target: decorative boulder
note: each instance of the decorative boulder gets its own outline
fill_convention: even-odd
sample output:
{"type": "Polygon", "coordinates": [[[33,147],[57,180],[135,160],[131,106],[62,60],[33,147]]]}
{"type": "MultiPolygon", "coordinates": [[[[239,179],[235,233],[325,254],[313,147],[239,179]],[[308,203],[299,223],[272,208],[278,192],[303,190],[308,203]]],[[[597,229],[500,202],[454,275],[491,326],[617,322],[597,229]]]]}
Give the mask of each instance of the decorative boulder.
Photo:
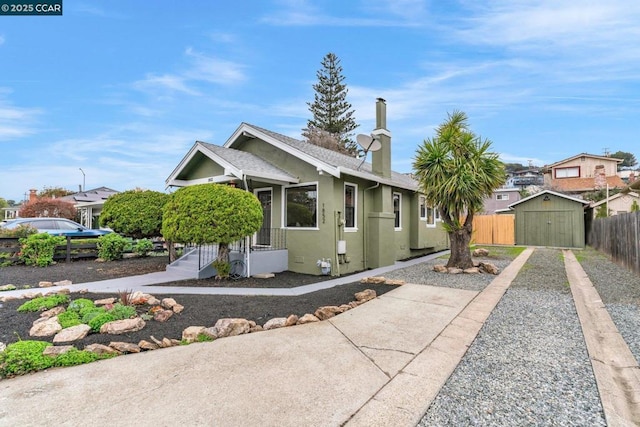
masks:
{"type": "Polygon", "coordinates": [[[366,289],[366,290],[359,292],[358,292],[354,295],[356,300],[359,301],[368,301],[376,298],[377,295],[375,291],[370,289],[366,289]]]}
{"type": "Polygon", "coordinates": [[[91,329],[87,324],[81,324],[66,328],[57,333],[53,339],[54,344],[58,343],[62,343],[76,341],[85,338],[91,329]]]}
{"type": "Polygon", "coordinates": [[[285,326],[287,322],[287,318],[281,317],[277,318],[273,318],[266,322],[263,326],[264,330],[267,330],[281,328],[285,326]]]}
{"type": "Polygon", "coordinates": [[[103,324],[100,329],[100,333],[105,334],[124,334],[130,332],[135,332],[140,330],[144,328],[146,324],[140,317],[131,319],[117,320],[103,324]]]}
{"type": "Polygon", "coordinates": [[[489,255],[489,251],[487,249],[483,248],[478,248],[473,251],[472,255],[476,257],[485,257],[489,255]]]}
{"type": "Polygon", "coordinates": [[[433,267],[433,271],[440,273],[447,273],[448,271],[447,267],[444,265],[442,265],[438,264],[440,265],[436,265],[433,267]]]}

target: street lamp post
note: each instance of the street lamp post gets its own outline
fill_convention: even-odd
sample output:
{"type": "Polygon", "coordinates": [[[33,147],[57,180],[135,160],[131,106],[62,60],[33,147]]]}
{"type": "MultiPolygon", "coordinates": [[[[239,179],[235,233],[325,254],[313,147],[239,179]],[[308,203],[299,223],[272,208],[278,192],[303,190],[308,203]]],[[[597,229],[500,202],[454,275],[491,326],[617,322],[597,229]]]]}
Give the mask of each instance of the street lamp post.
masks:
{"type": "Polygon", "coordinates": [[[85,185],[86,177],[85,173],[82,168],[79,168],[79,169],[83,175],[83,184],[81,190],[82,191],[86,190],[85,189],[85,185]]]}

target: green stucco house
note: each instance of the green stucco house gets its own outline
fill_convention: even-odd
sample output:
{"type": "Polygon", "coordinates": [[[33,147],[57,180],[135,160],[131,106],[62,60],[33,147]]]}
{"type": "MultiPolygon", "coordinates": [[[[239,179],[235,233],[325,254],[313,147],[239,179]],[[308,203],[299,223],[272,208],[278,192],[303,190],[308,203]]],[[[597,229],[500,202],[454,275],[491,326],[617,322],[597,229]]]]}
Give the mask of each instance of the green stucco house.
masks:
{"type": "MultiPolygon", "coordinates": [[[[386,128],[386,102],[378,98],[376,105],[376,129],[372,132],[381,145],[380,149],[372,153],[371,163],[243,122],[222,146],[197,141],[166,180],[167,187],[179,187],[204,183],[228,184],[253,192],[262,204],[264,215],[263,229],[253,237],[253,245],[267,248],[278,231],[285,230],[287,255],[284,269],[305,274],[323,274],[318,262],[323,260],[331,266],[325,274],[338,275],[391,265],[399,260],[448,249],[448,238],[438,218],[437,209],[426,205],[424,197],[417,192],[418,184],[411,176],[391,171],[391,133],[386,128]]],[[[263,266],[259,268],[278,272],[277,268],[263,266]]]]}

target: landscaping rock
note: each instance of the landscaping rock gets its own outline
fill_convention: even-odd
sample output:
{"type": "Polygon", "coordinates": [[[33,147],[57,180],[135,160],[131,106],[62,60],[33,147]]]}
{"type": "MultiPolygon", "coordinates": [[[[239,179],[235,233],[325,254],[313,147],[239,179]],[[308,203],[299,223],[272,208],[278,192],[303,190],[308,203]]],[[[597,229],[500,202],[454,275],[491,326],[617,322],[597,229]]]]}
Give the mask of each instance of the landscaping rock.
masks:
{"type": "Polygon", "coordinates": [[[45,318],[50,318],[62,313],[63,312],[65,312],[65,308],[62,306],[57,306],[53,308],[45,311],[40,314],[40,317],[45,318]]]}
{"type": "Polygon", "coordinates": [[[164,298],[163,300],[162,298],[161,304],[164,308],[168,309],[172,309],[177,303],[174,298],[164,298]]]}
{"type": "Polygon", "coordinates": [[[217,321],[213,328],[207,328],[207,329],[212,329],[214,339],[215,338],[219,338],[238,335],[248,333],[250,329],[250,325],[248,320],[240,318],[222,318],[217,321]]]}
{"type": "Polygon", "coordinates": [[[23,293],[23,298],[26,299],[32,299],[43,296],[42,293],[38,292],[28,292],[24,294],[23,293]]]}
{"type": "Polygon", "coordinates": [[[182,331],[182,340],[191,343],[196,341],[198,336],[203,333],[204,329],[206,329],[206,327],[202,326],[191,326],[182,331]]]}
{"type": "Polygon", "coordinates": [[[287,322],[287,318],[281,317],[277,318],[273,318],[266,322],[263,326],[264,330],[267,330],[280,328],[285,327],[285,326],[287,322]]]}
{"type": "Polygon", "coordinates": [[[53,345],[51,346],[47,346],[44,350],[42,354],[46,356],[51,356],[53,357],[66,353],[71,350],[75,349],[75,346],[71,345],[57,346],[53,345]]]}
{"type": "Polygon", "coordinates": [[[53,282],[54,287],[55,286],[68,286],[72,285],[72,281],[70,280],[61,280],[63,281],[59,281],[53,282]]]}
{"type": "Polygon", "coordinates": [[[405,284],[405,281],[400,279],[386,279],[385,284],[389,285],[400,286],[405,284]]]}
{"type": "Polygon", "coordinates": [[[108,346],[100,344],[94,343],[84,347],[84,350],[100,355],[105,354],[121,354],[116,350],[108,346]]]}
{"type": "Polygon", "coordinates": [[[489,255],[489,251],[486,249],[482,248],[478,248],[473,251],[472,256],[477,257],[485,257],[489,255]]]}
{"type": "Polygon", "coordinates": [[[360,283],[371,284],[378,284],[385,283],[386,279],[384,277],[380,276],[375,276],[371,277],[365,277],[361,279],[360,283]]]}
{"type": "Polygon", "coordinates": [[[260,273],[252,275],[253,278],[263,279],[267,279],[275,277],[275,274],[271,273],[260,273]]]}
{"type": "Polygon", "coordinates": [[[180,313],[184,310],[184,306],[180,304],[175,304],[172,308],[173,313],[179,314],[180,313]]]}
{"type": "Polygon", "coordinates": [[[472,267],[463,270],[463,273],[468,274],[479,274],[480,272],[479,268],[477,267],[472,267]]]}
{"type": "Polygon", "coordinates": [[[349,310],[354,307],[347,304],[343,304],[338,307],[341,311],[340,311],[341,313],[345,312],[349,310]]]}
{"type": "Polygon", "coordinates": [[[91,329],[86,323],[66,328],[57,333],[53,339],[54,344],[58,343],[71,342],[79,340],[85,338],[91,329]]]}
{"type": "Polygon", "coordinates": [[[57,294],[70,294],[70,290],[67,288],[61,288],[63,289],[59,289],[53,292],[48,293],[48,295],[57,294]]]}
{"type": "Polygon", "coordinates": [[[297,315],[293,314],[287,317],[285,325],[286,327],[296,325],[299,319],[297,315]]]}
{"type": "Polygon", "coordinates": [[[105,323],[100,329],[100,333],[105,334],[122,334],[130,332],[135,332],[143,329],[146,324],[141,318],[137,317],[138,318],[119,320],[105,323]]]}
{"type": "Polygon", "coordinates": [[[463,273],[463,270],[459,268],[453,267],[451,267],[447,269],[447,272],[450,274],[459,274],[463,273]]]}
{"type": "Polygon", "coordinates": [[[116,350],[121,353],[138,353],[142,350],[141,349],[138,345],[130,343],[124,342],[111,342],[108,346],[116,350]]]}
{"type": "Polygon", "coordinates": [[[162,302],[160,300],[153,296],[150,296],[147,301],[146,303],[149,305],[158,305],[162,302]]]}
{"type": "Polygon", "coordinates": [[[314,314],[319,320],[326,320],[333,317],[337,314],[341,313],[342,312],[340,308],[336,306],[324,306],[317,309],[314,314]]]}
{"type": "Polygon", "coordinates": [[[307,313],[298,320],[297,324],[300,325],[308,323],[311,323],[320,321],[320,319],[314,315],[309,313],[307,313]]]}
{"type": "Polygon", "coordinates": [[[40,318],[35,321],[29,333],[30,336],[41,337],[46,337],[54,335],[61,331],[62,329],[57,316],[54,316],[50,318],[40,318]]]}
{"type": "Polygon", "coordinates": [[[360,292],[354,294],[356,300],[365,302],[376,298],[377,295],[375,291],[370,289],[366,289],[360,292]]]}
{"type": "Polygon", "coordinates": [[[499,271],[498,267],[494,264],[490,263],[480,263],[480,268],[484,271],[489,274],[498,275],[499,271]]]}
{"type": "Polygon", "coordinates": [[[0,302],[7,302],[19,299],[18,297],[12,296],[6,296],[4,297],[0,297],[0,302]]]}
{"type": "Polygon", "coordinates": [[[113,304],[116,302],[116,298],[112,297],[113,298],[106,298],[98,300],[95,300],[94,303],[97,306],[101,306],[113,304]]]}
{"type": "Polygon", "coordinates": [[[47,281],[40,281],[38,285],[38,287],[42,288],[46,288],[54,286],[53,282],[47,281]]]}
{"type": "Polygon", "coordinates": [[[447,273],[448,271],[447,267],[444,265],[436,265],[433,267],[433,271],[440,273],[447,273]]]}
{"type": "Polygon", "coordinates": [[[173,314],[173,311],[169,310],[161,310],[154,312],[153,319],[156,321],[160,322],[164,322],[168,320],[173,314]]]}
{"type": "Polygon", "coordinates": [[[264,331],[264,328],[260,325],[253,325],[255,326],[251,326],[249,330],[249,333],[259,332],[264,331]]]}
{"type": "Polygon", "coordinates": [[[141,340],[138,344],[139,347],[143,350],[154,350],[159,348],[159,346],[157,344],[149,342],[145,340],[141,340]]]}

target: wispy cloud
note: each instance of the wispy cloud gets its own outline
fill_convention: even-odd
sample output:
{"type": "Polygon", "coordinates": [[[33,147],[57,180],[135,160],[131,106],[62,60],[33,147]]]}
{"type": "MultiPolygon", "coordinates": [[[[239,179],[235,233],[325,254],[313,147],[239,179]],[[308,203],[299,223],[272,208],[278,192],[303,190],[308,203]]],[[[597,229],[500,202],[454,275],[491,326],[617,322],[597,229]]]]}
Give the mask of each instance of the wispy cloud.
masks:
{"type": "Polygon", "coordinates": [[[7,100],[3,98],[3,92],[6,93],[9,91],[0,89],[0,141],[9,141],[37,133],[36,124],[36,118],[43,112],[36,108],[29,108],[17,107],[13,105],[7,100]]]}
{"type": "Polygon", "coordinates": [[[172,98],[176,95],[202,96],[202,90],[197,86],[203,82],[221,85],[231,85],[243,82],[247,78],[243,70],[243,66],[236,62],[207,55],[188,47],[185,51],[186,62],[183,66],[183,71],[176,73],[155,74],[150,72],[144,78],[133,83],[133,88],[162,98],[172,98]]]}
{"type": "Polygon", "coordinates": [[[5,42],[5,37],[1,35],[0,36],[0,45],[4,44],[5,42]]]}
{"type": "MultiPolygon", "coordinates": [[[[282,0],[277,2],[280,6],[277,10],[262,17],[261,21],[266,24],[278,26],[328,26],[351,27],[367,27],[371,26],[388,27],[404,27],[421,25],[421,19],[424,9],[424,0],[404,0],[388,3],[381,0],[370,2],[363,2],[359,9],[352,11],[350,15],[344,16],[333,15],[329,9],[332,2],[324,3],[325,8],[320,7],[317,2],[312,3],[307,0],[282,0]]],[[[346,12],[342,9],[341,13],[346,12]]]]}

